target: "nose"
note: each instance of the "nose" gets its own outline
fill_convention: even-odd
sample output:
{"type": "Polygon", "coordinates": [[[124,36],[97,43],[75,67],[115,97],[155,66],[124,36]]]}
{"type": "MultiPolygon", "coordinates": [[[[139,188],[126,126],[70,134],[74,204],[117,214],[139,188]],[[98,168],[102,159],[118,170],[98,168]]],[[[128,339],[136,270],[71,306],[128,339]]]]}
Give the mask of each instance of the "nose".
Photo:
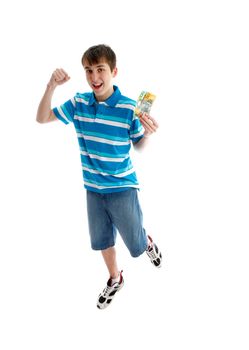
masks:
{"type": "Polygon", "coordinates": [[[91,77],[93,82],[96,82],[98,79],[98,72],[97,71],[93,71],[92,74],[92,76],[91,77]]]}

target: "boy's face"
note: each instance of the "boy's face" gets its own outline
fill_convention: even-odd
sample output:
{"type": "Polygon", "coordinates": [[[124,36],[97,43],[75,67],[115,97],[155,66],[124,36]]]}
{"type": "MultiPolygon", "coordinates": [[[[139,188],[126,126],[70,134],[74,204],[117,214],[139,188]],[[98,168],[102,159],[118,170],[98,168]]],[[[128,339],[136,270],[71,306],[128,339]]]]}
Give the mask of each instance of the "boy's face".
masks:
{"type": "Polygon", "coordinates": [[[116,69],[115,67],[113,71],[111,71],[110,67],[106,62],[105,60],[100,60],[97,64],[89,65],[88,62],[84,62],[83,66],[84,66],[87,81],[89,85],[92,89],[94,93],[97,100],[99,101],[103,101],[110,97],[113,92],[113,88],[112,79],[116,76],[117,72],[117,67],[116,69]]]}

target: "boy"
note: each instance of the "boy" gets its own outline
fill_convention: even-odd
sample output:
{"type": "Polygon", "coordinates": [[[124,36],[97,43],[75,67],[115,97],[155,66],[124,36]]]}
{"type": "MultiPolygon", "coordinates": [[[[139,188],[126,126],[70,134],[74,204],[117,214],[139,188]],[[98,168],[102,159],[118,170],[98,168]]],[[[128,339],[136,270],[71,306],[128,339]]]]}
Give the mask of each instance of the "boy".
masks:
{"type": "Polygon", "coordinates": [[[88,83],[93,92],[89,93],[79,93],[59,107],[51,109],[51,100],[56,87],[67,82],[70,78],[63,69],[57,69],[53,72],[37,111],[37,122],[44,123],[59,120],[66,124],[72,122],[76,130],[80,151],[84,183],[87,193],[87,207],[89,230],[92,249],[101,251],[110,276],[106,286],[98,298],[97,307],[104,310],[110,304],[117,291],[121,289],[124,283],[122,272],[118,268],[116,258],[115,243],[116,235],[118,230],[131,255],[136,257],[146,252],[154,266],[161,267],[162,256],[152,238],[146,234],[142,221],[142,214],[137,196],[137,190],[139,186],[129,154],[132,142],[135,148],[143,147],[149,135],[156,131],[158,126],[155,120],[147,114],[143,114],[139,119],[134,113],[136,102],[122,95],[118,87],[112,84],[112,79],[117,75],[116,56],[112,49],[105,45],[97,45],[89,48],[83,55],[82,62],[88,83]]]}

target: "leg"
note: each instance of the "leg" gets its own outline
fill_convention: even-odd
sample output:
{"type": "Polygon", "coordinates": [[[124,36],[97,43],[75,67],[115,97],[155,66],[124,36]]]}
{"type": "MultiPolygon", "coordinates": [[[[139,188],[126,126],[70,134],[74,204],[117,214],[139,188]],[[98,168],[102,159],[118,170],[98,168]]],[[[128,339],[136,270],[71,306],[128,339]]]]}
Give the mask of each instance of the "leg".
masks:
{"type": "Polygon", "coordinates": [[[117,266],[116,255],[116,251],[114,247],[111,247],[101,251],[106,265],[109,272],[111,278],[113,279],[118,277],[119,273],[118,267],[117,266]]]}
{"type": "Polygon", "coordinates": [[[146,232],[143,226],[143,217],[138,198],[136,189],[131,189],[126,191],[113,194],[109,196],[108,205],[108,211],[112,221],[115,226],[118,230],[125,244],[130,252],[131,256],[137,257],[143,253],[147,249],[148,245],[148,241],[146,232]]]}
{"type": "Polygon", "coordinates": [[[112,221],[120,233],[123,240],[130,252],[133,257],[141,255],[145,250],[154,266],[159,267],[161,266],[162,259],[162,255],[157,246],[153,241],[151,237],[147,235],[145,230],[143,227],[143,217],[139,202],[137,195],[137,190],[134,189],[112,195],[110,199],[108,207],[109,211],[112,221]]]}
{"type": "Polygon", "coordinates": [[[94,250],[101,250],[103,258],[109,272],[110,277],[107,282],[107,285],[99,295],[97,303],[97,307],[100,309],[106,308],[112,301],[117,291],[118,291],[123,287],[124,281],[122,275],[122,271],[118,271],[116,256],[116,252],[114,247],[116,238],[117,230],[113,224],[105,205],[105,196],[94,192],[87,191],[87,207],[89,230],[91,245],[94,250]]]}
{"type": "Polygon", "coordinates": [[[106,287],[103,290],[99,295],[97,303],[97,307],[100,309],[105,309],[112,301],[117,291],[118,292],[122,288],[124,284],[124,280],[122,275],[122,271],[119,272],[117,267],[116,256],[116,252],[114,247],[111,247],[101,251],[110,275],[110,278],[108,279],[106,287]]]}
{"type": "Polygon", "coordinates": [[[92,250],[105,250],[115,245],[116,235],[117,234],[116,229],[112,223],[111,219],[108,213],[105,208],[104,196],[94,192],[87,191],[87,208],[89,231],[91,243],[92,250]]]}

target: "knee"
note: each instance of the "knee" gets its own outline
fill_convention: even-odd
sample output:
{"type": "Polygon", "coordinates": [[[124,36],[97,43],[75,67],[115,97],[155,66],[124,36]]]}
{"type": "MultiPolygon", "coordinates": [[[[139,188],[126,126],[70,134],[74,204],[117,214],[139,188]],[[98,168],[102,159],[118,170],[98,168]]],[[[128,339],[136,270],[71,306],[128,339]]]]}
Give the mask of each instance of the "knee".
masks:
{"type": "Polygon", "coordinates": [[[142,249],[138,250],[130,250],[130,255],[134,258],[136,258],[143,254],[146,249],[145,247],[144,249],[140,250],[142,249]]]}

